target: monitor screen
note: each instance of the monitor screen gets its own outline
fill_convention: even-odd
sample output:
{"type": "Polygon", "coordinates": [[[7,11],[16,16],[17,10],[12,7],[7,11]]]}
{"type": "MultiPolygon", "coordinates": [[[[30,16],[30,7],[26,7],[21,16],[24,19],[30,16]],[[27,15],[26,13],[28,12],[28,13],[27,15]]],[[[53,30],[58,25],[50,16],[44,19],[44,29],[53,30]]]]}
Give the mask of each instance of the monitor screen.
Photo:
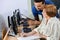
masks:
{"type": "Polygon", "coordinates": [[[18,8],[16,11],[17,23],[19,25],[20,25],[21,17],[20,10],[18,8]]]}

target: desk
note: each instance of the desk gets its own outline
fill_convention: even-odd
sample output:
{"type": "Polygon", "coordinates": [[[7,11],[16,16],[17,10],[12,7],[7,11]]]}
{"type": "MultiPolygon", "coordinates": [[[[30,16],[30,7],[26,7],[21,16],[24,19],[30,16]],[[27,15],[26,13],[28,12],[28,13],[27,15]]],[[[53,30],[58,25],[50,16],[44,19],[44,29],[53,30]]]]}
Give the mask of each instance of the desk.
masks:
{"type": "MultiPolygon", "coordinates": [[[[31,36],[30,39],[29,39],[29,37],[24,38],[24,37],[20,37],[17,39],[17,37],[8,36],[7,40],[34,40],[34,38],[36,38],[35,36],[31,36]],[[33,37],[31,38],[31,37],[33,37]],[[33,39],[32,39],[33,38],[33,39]]],[[[35,39],[35,40],[40,40],[40,39],[35,39]]]]}
{"type": "MultiPolygon", "coordinates": [[[[8,37],[4,40],[18,40],[17,37],[7,36],[8,37]]],[[[20,34],[23,27],[21,26],[22,27],[18,27],[18,34],[16,35],[19,35],[20,34]]]]}
{"type": "Polygon", "coordinates": [[[29,36],[27,37],[19,37],[16,39],[21,40],[38,40],[39,38],[39,36],[29,36]]]}
{"type": "Polygon", "coordinates": [[[17,40],[17,38],[15,37],[9,36],[8,35],[7,40],[17,40]]]}
{"type": "Polygon", "coordinates": [[[9,36],[8,35],[7,40],[41,40],[39,39],[40,37],[41,36],[37,35],[38,33],[37,34],[26,37],[21,37],[21,34],[19,33],[15,36],[17,37],[9,36]]]}
{"type": "MultiPolygon", "coordinates": [[[[17,40],[17,38],[15,37],[9,36],[8,35],[7,40],[17,40]]],[[[31,28],[32,30],[36,27],[31,25],[34,25],[30,23],[32,22],[28,21],[30,26],[28,27],[31,28]],[[34,28],[32,28],[32,27],[33,27],[34,28]]],[[[21,31],[23,27],[23,26],[20,27],[19,25],[18,29],[18,33],[21,33],[21,31]]],[[[33,21],[33,23],[34,23],[34,22],[33,21]]]]}

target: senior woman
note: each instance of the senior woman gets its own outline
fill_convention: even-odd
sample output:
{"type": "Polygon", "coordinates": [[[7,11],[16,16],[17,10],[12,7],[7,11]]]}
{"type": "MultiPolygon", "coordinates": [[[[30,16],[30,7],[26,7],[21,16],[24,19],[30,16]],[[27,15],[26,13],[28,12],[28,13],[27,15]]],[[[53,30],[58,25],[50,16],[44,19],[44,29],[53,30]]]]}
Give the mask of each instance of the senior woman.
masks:
{"type": "Polygon", "coordinates": [[[56,18],[56,15],[57,11],[56,6],[52,5],[46,5],[45,8],[44,8],[42,13],[44,18],[43,17],[42,23],[38,26],[40,27],[38,27],[33,30],[31,31],[33,32],[27,33],[23,33],[23,36],[28,36],[33,35],[38,33],[41,38],[45,38],[47,40],[59,40],[59,28],[60,24],[59,19],[56,18]]]}

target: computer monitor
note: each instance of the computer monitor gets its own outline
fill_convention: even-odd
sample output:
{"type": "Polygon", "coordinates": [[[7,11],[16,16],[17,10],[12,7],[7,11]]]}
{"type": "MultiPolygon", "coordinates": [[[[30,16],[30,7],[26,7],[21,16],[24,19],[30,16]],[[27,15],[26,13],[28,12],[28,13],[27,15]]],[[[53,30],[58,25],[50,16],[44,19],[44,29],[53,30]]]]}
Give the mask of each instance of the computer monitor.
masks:
{"type": "Polygon", "coordinates": [[[16,11],[17,23],[19,26],[20,24],[20,22],[22,18],[21,17],[20,10],[18,8],[16,11]]]}
{"type": "Polygon", "coordinates": [[[9,17],[8,15],[8,25],[10,28],[11,24],[10,15],[9,17]]]}
{"type": "Polygon", "coordinates": [[[15,17],[14,14],[11,18],[11,20],[12,28],[15,34],[17,34],[17,26],[15,17]]]}

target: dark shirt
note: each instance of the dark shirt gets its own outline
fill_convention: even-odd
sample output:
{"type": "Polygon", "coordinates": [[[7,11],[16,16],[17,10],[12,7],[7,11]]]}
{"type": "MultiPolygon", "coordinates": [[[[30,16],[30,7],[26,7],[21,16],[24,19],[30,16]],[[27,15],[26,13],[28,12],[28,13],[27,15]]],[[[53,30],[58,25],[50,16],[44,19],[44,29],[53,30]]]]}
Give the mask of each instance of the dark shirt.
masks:
{"type": "MultiPolygon", "coordinates": [[[[35,20],[39,21],[39,19],[38,15],[42,15],[42,10],[38,11],[33,4],[32,8],[32,12],[35,19],[35,20]]],[[[45,0],[45,4],[55,4],[50,0],[45,0]]],[[[57,16],[58,18],[58,13],[57,16]]]]}

